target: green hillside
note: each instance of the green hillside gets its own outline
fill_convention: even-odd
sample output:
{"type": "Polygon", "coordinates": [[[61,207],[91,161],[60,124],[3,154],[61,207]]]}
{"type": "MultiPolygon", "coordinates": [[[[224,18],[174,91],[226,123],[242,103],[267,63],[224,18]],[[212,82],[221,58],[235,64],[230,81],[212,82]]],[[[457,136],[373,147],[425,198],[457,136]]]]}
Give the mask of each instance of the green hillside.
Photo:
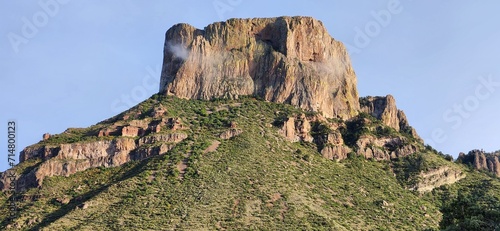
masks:
{"type": "MultiPolygon", "coordinates": [[[[85,129],[77,129],[54,136],[37,145],[95,141],[114,137],[97,137],[97,131],[117,121],[146,118],[156,106],[166,107],[166,117],[179,117],[186,129],[182,130],[188,136],[165,154],[111,168],[93,168],[67,177],[55,176],[46,178],[41,186],[13,196],[7,192],[2,192],[0,202],[0,219],[2,229],[24,230],[436,230],[447,227],[453,231],[466,226],[470,230],[494,230],[500,211],[498,204],[500,181],[493,177],[447,160],[429,147],[416,154],[398,160],[379,162],[365,159],[352,153],[346,159],[339,162],[327,159],[319,155],[317,144],[306,142],[290,142],[278,133],[280,119],[297,114],[306,113],[289,105],[272,103],[249,97],[231,100],[198,101],[156,95],[124,113],[85,129]],[[420,180],[418,173],[442,166],[461,169],[467,176],[456,184],[442,186],[428,193],[420,193],[409,189],[420,180]],[[17,200],[19,212],[12,221],[8,216],[8,203],[13,197],[17,200]],[[229,139],[221,139],[220,134],[232,127],[236,126],[242,133],[229,139]],[[464,200],[474,208],[460,215],[458,211],[464,211],[464,200]],[[469,215],[474,215],[465,226],[459,226],[469,215]],[[480,223],[490,218],[490,223],[480,223]]],[[[40,160],[29,160],[14,168],[20,174],[38,167],[40,160]]],[[[377,135],[407,136],[389,129],[377,135]]],[[[357,133],[351,130],[342,135],[357,133]]],[[[368,127],[363,132],[372,132],[368,127]]],[[[153,147],[161,144],[149,144],[153,147]]],[[[338,120],[341,125],[346,122],[338,120]]]]}

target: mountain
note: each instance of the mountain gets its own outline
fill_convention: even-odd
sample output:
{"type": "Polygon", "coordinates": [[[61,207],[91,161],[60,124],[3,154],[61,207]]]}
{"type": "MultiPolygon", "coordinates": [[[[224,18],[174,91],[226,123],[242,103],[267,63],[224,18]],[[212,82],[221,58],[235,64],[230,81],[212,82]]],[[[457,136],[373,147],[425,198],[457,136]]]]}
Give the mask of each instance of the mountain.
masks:
{"type": "Polygon", "coordinates": [[[70,128],[60,134],[43,134],[43,140],[24,149],[20,155],[20,164],[1,174],[0,224],[3,229],[50,230],[265,230],[434,230],[439,228],[451,230],[493,230],[499,227],[500,201],[500,181],[494,176],[453,161],[424,143],[409,123],[403,111],[398,109],[393,95],[359,98],[356,86],[356,78],[344,46],[329,35],[321,22],[311,17],[279,17],[275,18],[234,19],[209,25],[201,30],[186,24],[177,24],[167,31],[159,92],[131,109],[87,128],[70,128]]]}

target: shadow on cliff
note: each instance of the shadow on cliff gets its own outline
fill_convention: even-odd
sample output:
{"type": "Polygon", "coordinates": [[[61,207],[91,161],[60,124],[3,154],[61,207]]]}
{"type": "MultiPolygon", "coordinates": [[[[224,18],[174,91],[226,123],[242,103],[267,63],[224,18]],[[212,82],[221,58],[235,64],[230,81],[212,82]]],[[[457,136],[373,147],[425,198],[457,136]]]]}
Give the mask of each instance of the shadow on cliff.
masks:
{"type": "Polygon", "coordinates": [[[78,207],[79,208],[87,201],[93,198],[109,188],[111,186],[117,183],[131,178],[139,174],[144,171],[147,167],[148,163],[151,158],[143,160],[139,162],[133,167],[129,170],[125,172],[119,177],[100,187],[74,198],[67,204],[63,206],[57,210],[45,216],[43,220],[28,230],[40,230],[46,227],[53,222],[57,220],[78,207]]]}

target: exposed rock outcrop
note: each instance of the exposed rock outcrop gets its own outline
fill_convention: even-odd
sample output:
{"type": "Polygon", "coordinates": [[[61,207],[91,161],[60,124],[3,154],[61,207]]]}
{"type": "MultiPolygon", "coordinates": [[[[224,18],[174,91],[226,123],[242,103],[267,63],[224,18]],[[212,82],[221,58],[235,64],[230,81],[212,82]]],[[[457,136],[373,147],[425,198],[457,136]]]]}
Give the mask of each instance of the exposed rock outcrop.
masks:
{"type": "Polygon", "coordinates": [[[388,137],[378,138],[369,134],[364,136],[360,137],[356,143],[357,151],[358,154],[363,156],[368,159],[383,160],[389,160],[410,155],[415,153],[419,150],[417,146],[409,142],[403,137],[388,137]]]}
{"type": "Polygon", "coordinates": [[[25,160],[39,158],[43,160],[51,158],[56,155],[59,152],[60,148],[59,146],[47,145],[39,146],[41,145],[33,145],[35,146],[30,146],[21,151],[20,154],[19,161],[22,162],[27,161],[25,160]]]}
{"type": "Polygon", "coordinates": [[[323,157],[333,160],[339,161],[347,158],[348,154],[352,152],[353,150],[345,144],[344,140],[341,133],[338,128],[337,124],[330,123],[324,122],[316,122],[314,129],[315,129],[314,133],[315,133],[313,142],[317,144],[320,150],[319,151],[323,157]],[[328,126],[326,130],[323,126],[328,126]]]}
{"type": "Polygon", "coordinates": [[[42,137],[42,140],[46,140],[50,138],[51,136],[51,134],[49,133],[44,133],[42,137]]]}
{"type": "Polygon", "coordinates": [[[347,155],[352,152],[352,149],[351,149],[345,145],[341,144],[337,144],[339,145],[326,145],[321,151],[321,155],[326,158],[332,160],[337,160],[337,161],[345,159],[349,156],[347,155]]]}
{"type": "Polygon", "coordinates": [[[451,168],[447,166],[440,166],[442,167],[425,172],[421,172],[419,175],[419,180],[417,184],[411,189],[420,192],[429,192],[438,187],[448,184],[452,184],[462,179],[466,176],[463,172],[458,169],[451,168]]]}
{"type": "Polygon", "coordinates": [[[170,118],[167,123],[168,127],[172,130],[181,130],[186,129],[186,128],[182,122],[179,118],[170,118]]]}
{"type": "Polygon", "coordinates": [[[165,107],[160,105],[160,106],[155,107],[151,112],[150,115],[152,118],[161,118],[164,114],[165,116],[166,110],[166,108],[165,107]]]}
{"type": "Polygon", "coordinates": [[[106,136],[124,136],[131,137],[142,136],[150,132],[160,132],[157,128],[151,126],[159,123],[157,122],[151,122],[148,120],[133,120],[125,124],[119,123],[112,126],[107,127],[99,131],[97,137],[106,136]]]}
{"type": "Polygon", "coordinates": [[[141,146],[145,144],[153,144],[158,142],[173,143],[177,143],[187,138],[187,134],[183,133],[170,133],[168,134],[156,134],[148,136],[142,137],[138,140],[138,145],[141,146]]]}
{"type": "MultiPolygon", "coordinates": [[[[79,143],[63,144],[53,147],[28,148],[23,151],[24,157],[35,158],[39,158],[43,161],[40,165],[29,172],[22,175],[17,180],[17,190],[23,190],[30,187],[35,187],[41,185],[45,177],[56,176],[68,176],[77,172],[85,170],[92,167],[105,167],[118,166],[130,161],[130,153],[137,147],[133,139],[124,137],[111,140],[79,143]]],[[[0,177],[0,185],[4,190],[6,185],[10,184],[10,180],[4,173],[0,177]]]]}
{"type": "Polygon", "coordinates": [[[373,96],[363,97],[360,100],[360,105],[361,111],[367,113],[380,120],[386,125],[393,128],[397,131],[407,132],[417,139],[423,141],[418,135],[415,129],[410,126],[405,113],[397,108],[395,98],[391,95],[384,96],[379,96],[371,97],[373,96]]]}
{"type": "MultiPolygon", "coordinates": [[[[136,145],[134,139],[122,137],[124,138],[118,138],[111,140],[107,140],[92,142],[60,144],[58,153],[50,160],[89,160],[89,164],[92,166],[98,164],[104,167],[111,166],[117,166],[127,162],[129,153],[136,148],[136,145]]],[[[74,173],[70,170],[67,171],[74,173]]],[[[67,173],[62,175],[68,175],[67,173]]]]}
{"type": "Polygon", "coordinates": [[[313,116],[307,117],[303,114],[294,117],[290,117],[285,120],[281,126],[280,130],[278,132],[285,137],[285,139],[291,142],[298,142],[302,141],[315,143],[318,147],[318,150],[324,158],[334,160],[341,160],[347,158],[347,154],[352,151],[344,142],[342,135],[338,129],[338,125],[327,121],[326,119],[320,116],[313,116]],[[314,127],[310,124],[315,124],[315,127],[314,127]]]}
{"type": "MultiPolygon", "coordinates": [[[[108,140],[80,142],[55,145],[34,145],[26,148],[21,152],[20,159],[20,163],[32,159],[39,159],[40,163],[32,168],[29,172],[25,172],[16,179],[16,190],[21,191],[33,187],[41,186],[45,177],[56,176],[68,176],[87,169],[95,167],[110,167],[119,166],[132,160],[140,160],[153,156],[163,154],[172,149],[176,144],[187,138],[187,134],[182,132],[164,133],[155,133],[150,128],[151,124],[167,126],[167,121],[173,123],[171,127],[180,126],[180,122],[174,119],[162,119],[162,120],[150,122],[149,120],[138,121],[130,121],[127,126],[112,125],[100,131],[96,137],[107,136],[118,136],[108,140]],[[144,137],[145,131],[154,133],[144,137]],[[143,136],[137,139],[136,136],[143,136]]],[[[0,175],[0,190],[6,190],[12,179],[7,171],[0,175]]]]}
{"type": "Polygon", "coordinates": [[[311,126],[308,118],[306,118],[303,114],[296,118],[294,117],[287,118],[283,123],[282,127],[279,131],[288,141],[293,142],[304,141],[308,142],[312,142],[313,138],[310,133],[311,131],[311,126]]]}
{"type": "Polygon", "coordinates": [[[174,143],[161,143],[160,145],[146,146],[139,146],[135,151],[131,153],[131,159],[134,160],[140,160],[153,156],[161,155],[166,153],[176,146],[175,145],[174,143]]]}
{"type": "Polygon", "coordinates": [[[475,169],[488,171],[500,177],[500,153],[486,153],[481,150],[471,150],[468,154],[460,153],[457,159],[457,162],[473,166],[475,169]]]}
{"type": "Polygon", "coordinates": [[[138,136],[144,134],[144,132],[141,128],[133,126],[125,126],[124,128],[123,126],[121,133],[122,131],[122,136],[133,137],[138,136]]]}
{"type": "Polygon", "coordinates": [[[220,138],[225,140],[230,139],[241,134],[243,131],[242,129],[236,128],[231,128],[223,132],[219,135],[220,138]]]}
{"type": "MultiPolygon", "coordinates": [[[[339,161],[347,158],[348,154],[352,152],[369,159],[373,159],[379,161],[385,160],[389,161],[395,159],[413,154],[421,150],[416,144],[407,138],[402,136],[386,136],[378,137],[373,134],[366,134],[356,138],[355,142],[350,146],[346,145],[344,138],[341,132],[339,123],[330,122],[326,119],[322,117],[314,116],[307,117],[303,114],[298,116],[286,118],[278,131],[285,139],[291,142],[297,142],[301,141],[312,142],[316,144],[320,153],[326,158],[339,161]]],[[[364,126],[355,129],[369,129],[372,122],[367,119],[357,119],[364,126]]]]}
{"type": "Polygon", "coordinates": [[[280,17],[276,18],[233,19],[208,25],[202,31],[187,24],[178,24],[167,30],[164,51],[164,57],[160,88],[160,93],[174,95],[182,98],[199,99],[208,99],[226,97],[235,98],[239,95],[257,95],[268,101],[291,104],[307,110],[320,111],[327,117],[350,118],[358,113],[359,107],[355,75],[346,50],[342,43],[333,39],[320,21],[309,17],[280,17]]]}

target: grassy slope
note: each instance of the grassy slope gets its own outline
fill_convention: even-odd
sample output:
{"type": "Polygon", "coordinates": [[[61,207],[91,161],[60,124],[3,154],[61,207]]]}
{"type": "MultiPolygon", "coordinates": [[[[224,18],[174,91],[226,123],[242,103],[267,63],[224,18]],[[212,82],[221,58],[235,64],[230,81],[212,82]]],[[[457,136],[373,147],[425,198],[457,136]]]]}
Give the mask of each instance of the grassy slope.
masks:
{"type": "MultiPolygon", "coordinates": [[[[296,229],[309,230],[420,230],[437,227],[440,219],[438,193],[419,196],[403,188],[390,169],[389,163],[375,162],[358,158],[351,158],[339,163],[322,158],[317,152],[314,145],[287,142],[277,133],[277,129],[269,126],[279,113],[293,114],[299,111],[291,106],[263,102],[249,98],[236,101],[207,102],[182,100],[170,97],[162,99],[156,96],[131,110],[140,118],[158,103],[165,105],[169,116],[181,117],[190,126],[189,138],[164,155],[114,168],[97,168],[78,173],[70,177],[52,177],[45,180],[42,189],[32,189],[20,197],[26,198],[20,203],[20,215],[14,222],[33,229],[58,230],[162,230],[231,229],[286,230],[296,229]],[[241,135],[229,140],[220,140],[217,135],[226,129],[230,121],[236,122],[244,131],[241,135]],[[186,152],[192,153],[186,174],[181,180],[175,166],[186,152]],[[222,143],[215,152],[203,153],[204,149],[215,139],[222,143]],[[66,198],[71,200],[67,205],[56,200],[66,198]]],[[[6,217],[8,196],[2,192],[0,202],[0,218],[3,227],[9,223],[6,217]]],[[[113,118],[95,126],[103,126],[118,118],[113,118]]],[[[28,162],[18,167],[24,168],[37,162],[28,162]]],[[[469,174],[476,177],[487,177],[482,174],[469,174]]],[[[433,154],[429,154],[433,159],[440,158],[433,154]]]]}

